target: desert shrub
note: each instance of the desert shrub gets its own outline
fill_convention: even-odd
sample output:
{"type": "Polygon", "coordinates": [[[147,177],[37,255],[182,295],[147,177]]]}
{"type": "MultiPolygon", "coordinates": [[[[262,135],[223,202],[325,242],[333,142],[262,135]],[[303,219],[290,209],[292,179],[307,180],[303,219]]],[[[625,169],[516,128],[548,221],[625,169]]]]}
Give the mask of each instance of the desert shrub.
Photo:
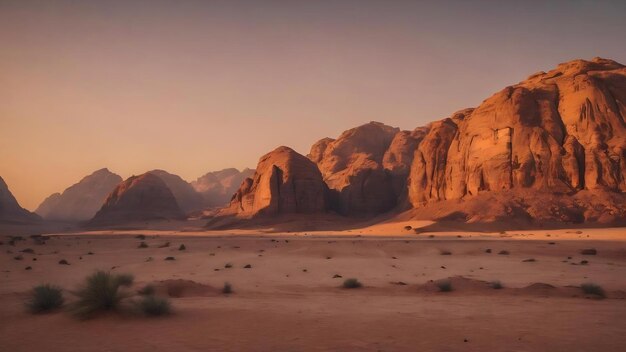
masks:
{"type": "Polygon", "coordinates": [[[449,292],[453,290],[452,284],[450,280],[446,279],[442,280],[440,280],[435,283],[438,288],[440,292],[449,292]]]}
{"type": "Polygon", "coordinates": [[[178,250],[181,251],[186,250],[186,246],[183,244],[180,245],[178,250]]]}
{"type": "Polygon", "coordinates": [[[31,290],[29,298],[26,304],[28,309],[33,313],[41,313],[53,310],[59,308],[63,305],[64,301],[62,290],[58,287],[47,284],[36,286],[31,290]]]}
{"type": "Polygon", "coordinates": [[[357,280],[359,279],[353,278],[347,278],[343,283],[343,287],[346,288],[352,289],[353,288],[358,288],[362,287],[362,283],[357,280]]]}
{"type": "Polygon", "coordinates": [[[222,289],[222,293],[226,294],[230,294],[233,293],[232,285],[228,282],[225,282],[223,287],[222,289]]]}
{"type": "Polygon", "coordinates": [[[148,246],[146,242],[142,241],[138,246],[138,248],[148,248],[148,246]]]}
{"type": "Polygon", "coordinates": [[[154,295],[156,290],[154,286],[149,284],[138,290],[138,294],[146,296],[153,295],[154,295]]]}
{"type": "Polygon", "coordinates": [[[152,295],[148,295],[143,298],[139,303],[139,307],[142,312],[146,315],[151,316],[160,316],[169,314],[171,311],[171,306],[169,300],[152,295]]]}
{"type": "Polygon", "coordinates": [[[490,284],[493,289],[502,289],[503,287],[502,283],[498,280],[491,282],[490,284]]]}
{"type": "Polygon", "coordinates": [[[440,253],[440,255],[452,255],[452,252],[448,250],[441,250],[440,253]]]}
{"type": "Polygon", "coordinates": [[[120,275],[102,271],[98,271],[87,277],[84,286],[74,293],[79,300],[74,304],[73,311],[78,317],[87,318],[100,311],[105,311],[116,310],[123,299],[130,295],[122,291],[121,288],[132,284],[133,279],[132,275],[124,274],[120,275]]]}
{"type": "Polygon", "coordinates": [[[585,283],[581,285],[581,288],[585,294],[594,295],[603,298],[606,296],[604,289],[600,286],[596,284],[592,283],[585,283]]]}

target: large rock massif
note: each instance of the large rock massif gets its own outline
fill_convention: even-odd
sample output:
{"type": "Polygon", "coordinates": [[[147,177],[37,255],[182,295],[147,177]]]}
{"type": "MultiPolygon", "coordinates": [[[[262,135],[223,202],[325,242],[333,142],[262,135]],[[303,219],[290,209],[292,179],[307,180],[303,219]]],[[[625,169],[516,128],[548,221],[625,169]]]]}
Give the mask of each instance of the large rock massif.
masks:
{"type": "Polygon", "coordinates": [[[292,173],[288,165],[272,166],[276,155],[285,153],[298,160],[299,169],[305,170],[309,181],[299,185],[298,192],[305,195],[297,205],[320,212],[323,208],[347,215],[374,215],[393,209],[414,208],[426,214],[430,207],[443,217],[453,216],[468,221],[491,221],[513,216],[534,220],[575,222],[588,221],[609,222],[626,218],[626,67],[611,60],[596,58],[591,61],[576,60],[562,64],[552,71],[536,73],[518,84],[506,88],[486,100],[478,108],[459,111],[450,117],[411,131],[404,131],[374,122],[346,131],[336,139],[324,138],[313,145],[308,157],[314,164],[307,164],[292,150],[282,147],[262,158],[253,180],[245,180],[229,208],[248,214],[264,207],[270,209],[267,213],[293,212],[297,207],[280,205],[281,189],[275,181],[285,177],[280,172],[292,173]],[[327,201],[308,196],[319,193],[327,185],[329,189],[327,201]],[[313,177],[318,169],[324,183],[313,177]],[[444,200],[447,211],[435,204],[444,200]],[[489,207],[481,206],[484,201],[490,202],[489,207]]]}
{"type": "Polygon", "coordinates": [[[108,195],[119,183],[123,181],[120,176],[111,172],[107,169],[103,168],[85,177],[75,184],[71,186],[61,193],[54,193],[43,201],[35,211],[38,214],[47,220],[74,221],[85,221],[91,219],[101,207],[108,195]]]}
{"type": "Polygon", "coordinates": [[[184,213],[188,213],[203,209],[204,205],[202,196],[194,190],[191,184],[186,181],[179,176],[167,172],[163,170],[153,170],[148,173],[158,176],[167,186],[171,191],[174,196],[179,207],[184,213]]]}
{"type": "Polygon", "coordinates": [[[169,219],[184,219],[183,213],[179,206],[173,193],[163,180],[158,176],[149,172],[138,176],[133,176],[121,183],[110,193],[101,209],[96,214],[90,222],[90,225],[112,225],[139,221],[169,219]]]}
{"type": "Polygon", "coordinates": [[[328,191],[321,174],[316,165],[310,160],[287,147],[280,147],[260,158],[254,177],[245,179],[233,197],[229,208],[236,213],[248,215],[272,215],[296,213],[303,214],[320,213],[325,212],[328,207],[327,201],[328,191]]]}
{"type": "Polygon", "coordinates": [[[21,207],[9,189],[2,177],[0,177],[0,223],[29,223],[40,222],[41,218],[37,215],[21,207]]]}

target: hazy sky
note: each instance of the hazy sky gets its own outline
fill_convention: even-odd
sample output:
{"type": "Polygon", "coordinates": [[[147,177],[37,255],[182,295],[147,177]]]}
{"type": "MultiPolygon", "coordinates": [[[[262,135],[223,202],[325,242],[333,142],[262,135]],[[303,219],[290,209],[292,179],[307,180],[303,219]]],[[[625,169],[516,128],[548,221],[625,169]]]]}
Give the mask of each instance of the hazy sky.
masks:
{"type": "Polygon", "coordinates": [[[458,109],[475,106],[495,92],[532,74],[574,58],[608,57],[626,64],[626,1],[320,1],[232,1],[8,1],[0,0],[0,173],[22,206],[32,210],[49,194],[62,190],[98,168],[107,167],[125,178],[158,167],[192,180],[208,171],[229,167],[254,167],[260,155],[280,145],[288,145],[305,155],[314,141],[375,119],[407,130],[447,116],[458,109]]]}

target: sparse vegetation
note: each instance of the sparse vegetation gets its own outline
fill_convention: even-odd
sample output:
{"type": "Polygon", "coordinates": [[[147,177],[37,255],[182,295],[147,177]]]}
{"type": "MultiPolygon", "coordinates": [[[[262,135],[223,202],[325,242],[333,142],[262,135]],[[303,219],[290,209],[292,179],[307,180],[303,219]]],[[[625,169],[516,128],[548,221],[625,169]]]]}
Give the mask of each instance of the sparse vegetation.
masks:
{"type": "Polygon", "coordinates": [[[359,279],[353,278],[347,278],[343,283],[343,287],[349,289],[358,288],[362,287],[362,283],[357,280],[359,279]]]}
{"type": "Polygon", "coordinates": [[[186,250],[186,246],[183,244],[181,244],[178,249],[179,251],[183,251],[186,250]]]}
{"type": "Polygon", "coordinates": [[[147,296],[154,295],[156,291],[155,287],[152,285],[149,284],[138,290],[139,295],[147,296]]]}
{"type": "Polygon", "coordinates": [[[606,296],[604,289],[600,286],[596,284],[592,283],[585,283],[581,285],[581,288],[585,294],[592,295],[594,295],[600,298],[605,298],[606,296]]]}
{"type": "Polygon", "coordinates": [[[448,279],[443,279],[445,280],[440,280],[436,282],[435,283],[438,288],[440,292],[451,292],[453,289],[451,281],[448,279]]]}
{"type": "Polygon", "coordinates": [[[498,280],[494,281],[493,280],[490,284],[493,289],[502,289],[503,287],[502,283],[498,280]]]}
{"type": "Polygon", "coordinates": [[[228,282],[225,282],[223,287],[222,289],[222,293],[226,294],[230,294],[233,293],[232,285],[228,282]]]}
{"type": "Polygon", "coordinates": [[[43,285],[38,285],[31,290],[29,298],[26,304],[27,308],[33,313],[41,313],[50,311],[62,307],[64,300],[62,290],[58,287],[47,284],[43,285]]]}
{"type": "Polygon", "coordinates": [[[122,292],[121,287],[131,286],[133,279],[132,275],[126,274],[117,275],[102,271],[98,271],[87,277],[84,286],[73,294],[78,297],[78,301],[74,304],[73,311],[79,318],[88,318],[100,311],[107,311],[116,310],[123,299],[129,296],[128,293],[122,292]]]}
{"type": "Polygon", "coordinates": [[[148,246],[146,242],[142,241],[138,246],[138,248],[148,248],[148,246]]]}
{"type": "Polygon", "coordinates": [[[171,306],[169,301],[165,298],[157,297],[153,295],[148,295],[143,298],[139,303],[139,307],[144,314],[150,316],[160,316],[169,314],[171,311],[171,306]]]}

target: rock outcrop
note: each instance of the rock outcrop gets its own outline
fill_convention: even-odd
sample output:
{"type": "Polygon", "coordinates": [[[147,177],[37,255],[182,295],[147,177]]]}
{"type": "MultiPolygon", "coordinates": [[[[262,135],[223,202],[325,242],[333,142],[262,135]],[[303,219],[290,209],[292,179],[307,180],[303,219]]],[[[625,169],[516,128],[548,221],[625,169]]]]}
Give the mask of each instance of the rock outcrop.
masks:
{"type": "Polygon", "coordinates": [[[21,207],[9,189],[2,177],[0,177],[0,223],[29,223],[40,222],[42,219],[37,215],[21,207]]]}
{"type": "Polygon", "coordinates": [[[331,190],[331,203],[333,208],[342,214],[351,215],[376,213],[391,209],[396,204],[396,196],[393,191],[392,178],[383,165],[383,159],[387,150],[400,130],[377,122],[371,122],[364,125],[345,131],[335,140],[328,138],[323,139],[314,144],[308,157],[317,164],[327,185],[331,190]]]}
{"type": "Polygon", "coordinates": [[[516,85],[504,89],[486,100],[476,109],[459,112],[449,119],[434,123],[416,150],[409,181],[409,199],[414,207],[421,207],[432,201],[467,198],[484,192],[530,190],[545,192],[571,194],[584,189],[626,193],[626,67],[611,60],[597,58],[592,61],[577,60],[562,64],[548,73],[541,72],[516,85]]]}
{"type": "Polygon", "coordinates": [[[328,191],[321,174],[315,163],[291,149],[283,146],[261,157],[253,177],[245,179],[233,197],[230,206],[230,210],[237,214],[246,216],[265,215],[274,215],[295,213],[306,214],[326,212],[327,206],[327,195],[328,191]]]}
{"type": "Polygon", "coordinates": [[[101,207],[109,193],[121,182],[123,181],[121,177],[105,168],[94,172],[68,188],[61,193],[57,193],[53,194],[44,200],[34,212],[47,220],[74,221],[85,221],[91,219],[101,207]]]}
{"type": "Polygon", "coordinates": [[[193,188],[191,184],[181,178],[180,176],[169,173],[163,170],[153,170],[148,173],[158,176],[167,186],[173,194],[180,209],[186,214],[194,211],[201,210],[204,206],[202,196],[193,188]]]}
{"type": "Polygon", "coordinates": [[[253,175],[255,170],[247,168],[241,171],[235,168],[230,168],[207,173],[191,183],[194,189],[202,195],[204,207],[220,207],[229,204],[230,200],[241,184],[243,180],[253,175]]]}
{"type": "Polygon", "coordinates": [[[146,173],[139,176],[133,176],[121,183],[110,193],[101,209],[96,214],[89,224],[98,226],[103,225],[115,225],[138,221],[165,219],[184,219],[183,214],[172,192],[161,178],[151,173],[146,173]]]}

